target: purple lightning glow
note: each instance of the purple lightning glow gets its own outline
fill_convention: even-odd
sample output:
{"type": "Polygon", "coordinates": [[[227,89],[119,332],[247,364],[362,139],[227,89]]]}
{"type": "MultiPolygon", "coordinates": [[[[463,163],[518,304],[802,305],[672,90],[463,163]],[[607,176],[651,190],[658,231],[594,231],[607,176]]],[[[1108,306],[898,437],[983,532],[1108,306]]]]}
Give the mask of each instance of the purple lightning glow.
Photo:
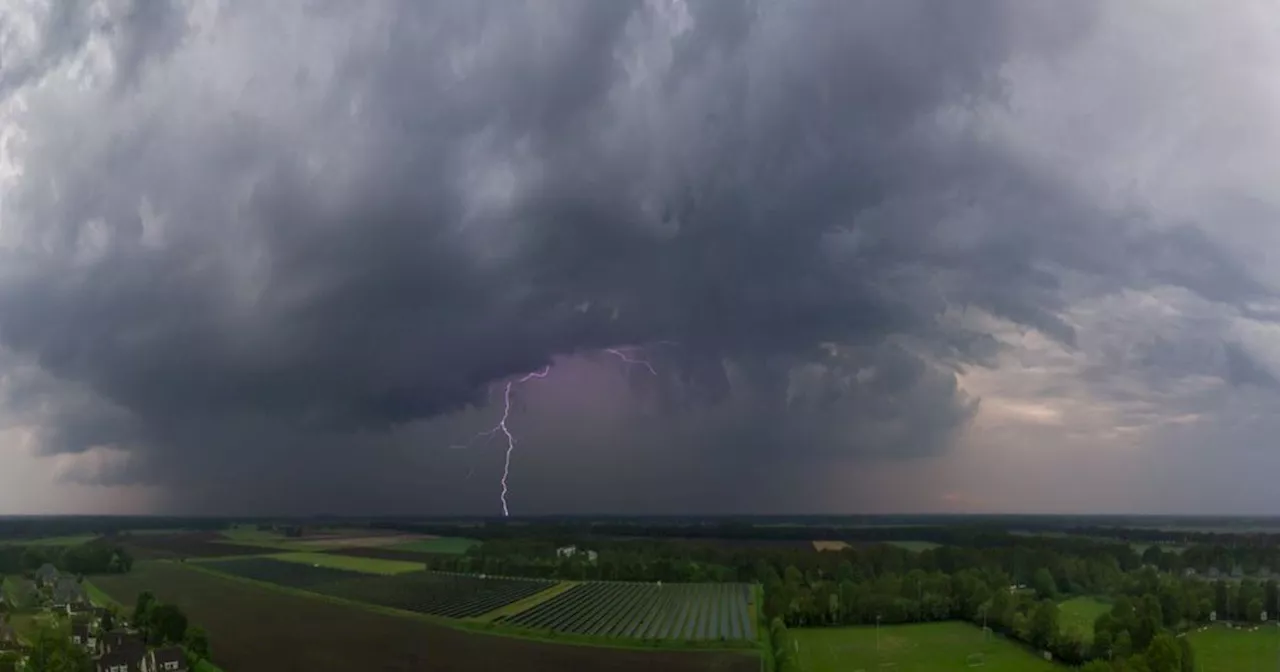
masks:
{"type": "MultiPolygon", "coordinates": [[[[500,432],[505,436],[507,443],[501,481],[500,503],[504,517],[510,517],[507,499],[511,460],[517,441],[507,424],[510,416],[512,392],[515,386],[536,379],[546,378],[552,369],[549,364],[541,370],[529,373],[519,378],[507,381],[503,395],[503,412],[497,424],[487,430],[480,432],[468,444],[456,444],[449,446],[450,449],[459,450],[469,448],[474,441],[482,437],[491,438],[500,432]]],[[[613,355],[628,365],[642,365],[653,375],[657,375],[656,370],[649,361],[635,358],[619,348],[608,348],[603,350],[613,355]]],[[[470,470],[467,479],[471,475],[470,470]]]]}

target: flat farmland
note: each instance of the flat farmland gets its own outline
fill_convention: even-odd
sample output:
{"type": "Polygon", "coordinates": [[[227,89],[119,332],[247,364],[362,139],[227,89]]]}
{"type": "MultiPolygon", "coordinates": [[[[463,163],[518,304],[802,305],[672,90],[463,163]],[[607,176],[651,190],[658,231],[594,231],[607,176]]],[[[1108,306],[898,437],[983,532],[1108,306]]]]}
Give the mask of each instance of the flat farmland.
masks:
{"type": "Polygon", "coordinates": [[[398,561],[423,563],[441,555],[440,553],[433,553],[381,547],[349,547],[330,549],[323,552],[329,555],[359,558],[367,558],[398,561]]]}
{"type": "Polygon", "coordinates": [[[630,638],[647,640],[698,641],[716,640],[744,642],[754,640],[755,635],[750,614],[751,586],[747,584],[667,584],[615,582],[586,582],[514,616],[499,618],[499,622],[520,627],[589,636],[630,638]]]}
{"type": "Polygon", "coordinates": [[[378,613],[357,607],[294,595],[211,574],[176,563],[139,562],[131,574],[94,578],[98,585],[120,602],[131,605],[140,591],[151,590],[160,600],[176,604],[209,632],[215,662],[225,669],[243,672],[386,670],[391,671],[432,671],[519,670],[533,672],[559,672],[565,670],[610,670],[616,672],[758,672],[761,663],[756,655],[713,651],[665,652],[560,645],[462,631],[416,619],[378,613]]]}
{"type": "Polygon", "coordinates": [[[153,534],[132,536],[120,539],[121,543],[125,545],[140,559],[224,557],[261,554],[265,551],[260,546],[239,545],[225,541],[219,533],[182,533],[178,534],[153,534]]]}
{"type": "Polygon", "coordinates": [[[453,618],[469,618],[478,616],[533,596],[558,584],[552,580],[492,577],[423,571],[383,577],[370,576],[314,586],[309,589],[327,595],[430,615],[453,618]]]}
{"type": "MultiPolygon", "coordinates": [[[[232,575],[370,604],[448,618],[467,618],[476,617],[531,597],[556,585],[557,581],[479,576],[425,571],[364,573],[347,569],[300,562],[290,562],[273,556],[211,561],[200,563],[205,568],[232,575]]],[[[364,563],[389,561],[349,558],[364,563]]]]}
{"type": "Polygon", "coordinates": [[[346,570],[370,574],[382,574],[389,575],[421,571],[425,569],[424,563],[368,558],[364,558],[308,552],[278,553],[269,556],[277,560],[346,570]]]}
{"type": "Polygon", "coordinates": [[[231,575],[293,588],[308,589],[314,586],[342,581],[361,577],[359,573],[348,570],[283,561],[267,557],[248,557],[204,562],[200,566],[231,575]]]}
{"type": "Polygon", "coordinates": [[[847,670],[892,670],[896,672],[929,672],[976,669],[985,672],[1065,672],[1068,668],[1048,662],[1016,644],[994,635],[984,635],[980,629],[967,623],[943,622],[928,624],[880,627],[877,635],[876,627],[862,627],[794,629],[789,631],[789,643],[797,652],[800,668],[805,672],[841,672],[847,670]]]}

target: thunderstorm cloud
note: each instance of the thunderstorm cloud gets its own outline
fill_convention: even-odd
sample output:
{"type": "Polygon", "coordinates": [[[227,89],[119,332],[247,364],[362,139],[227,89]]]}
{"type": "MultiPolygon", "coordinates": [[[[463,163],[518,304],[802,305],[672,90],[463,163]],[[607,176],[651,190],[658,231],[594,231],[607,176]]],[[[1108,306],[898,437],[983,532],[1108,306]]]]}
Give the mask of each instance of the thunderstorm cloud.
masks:
{"type": "Polygon", "coordinates": [[[1280,305],[1267,249],[1276,249],[1280,90],[1268,72],[1280,53],[1277,9],[1244,1],[1231,14],[1194,2],[526,0],[22,1],[0,7],[0,438],[12,459],[57,462],[55,479],[67,487],[155,488],[154,508],[177,511],[367,511],[495,514],[506,439],[487,433],[511,401],[513,508],[517,511],[768,511],[996,508],[1259,509],[1280,504],[1269,492],[1177,500],[1167,487],[1224,460],[1256,473],[1280,459],[1259,448],[1280,405],[1280,305]],[[1109,474],[1069,493],[1055,473],[1109,474]],[[505,389],[506,383],[548,365],[550,375],[505,389]]]}

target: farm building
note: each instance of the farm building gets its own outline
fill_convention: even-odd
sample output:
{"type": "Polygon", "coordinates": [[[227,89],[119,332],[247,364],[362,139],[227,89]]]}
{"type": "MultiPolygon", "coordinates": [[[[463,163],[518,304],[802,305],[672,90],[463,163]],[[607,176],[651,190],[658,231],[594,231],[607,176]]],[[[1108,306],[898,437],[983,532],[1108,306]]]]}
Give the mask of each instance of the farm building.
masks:
{"type": "Polygon", "coordinates": [[[596,562],[598,555],[596,551],[583,549],[579,549],[575,546],[574,545],[563,547],[557,549],[557,556],[563,558],[571,558],[582,554],[588,561],[592,563],[596,562]]]}

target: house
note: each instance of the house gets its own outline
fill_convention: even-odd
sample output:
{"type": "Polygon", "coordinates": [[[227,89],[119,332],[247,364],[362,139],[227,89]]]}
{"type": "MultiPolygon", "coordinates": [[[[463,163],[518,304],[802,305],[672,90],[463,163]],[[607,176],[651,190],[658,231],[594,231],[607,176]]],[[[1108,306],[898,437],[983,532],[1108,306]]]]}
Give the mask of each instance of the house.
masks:
{"type": "Polygon", "coordinates": [[[141,666],[141,672],[185,672],[189,671],[184,651],[179,647],[172,646],[153,650],[143,659],[141,666]]]}
{"type": "Polygon", "coordinates": [[[570,546],[562,547],[557,549],[557,556],[561,558],[570,558],[581,554],[585,556],[588,562],[594,563],[597,559],[598,555],[596,551],[582,549],[581,551],[576,546],[570,546]]]}
{"type": "Polygon", "coordinates": [[[69,614],[80,612],[88,608],[88,600],[85,592],[82,587],[74,578],[65,576],[58,579],[53,588],[51,597],[54,611],[64,611],[69,614]]]}
{"type": "Polygon", "coordinates": [[[122,630],[114,630],[102,636],[101,641],[102,649],[104,653],[111,653],[124,650],[139,649],[145,652],[145,646],[141,639],[136,635],[122,630]]]}
{"type": "Polygon", "coordinates": [[[36,582],[42,587],[52,586],[54,582],[58,579],[59,573],[57,569],[50,563],[45,563],[36,570],[34,574],[36,582]]]}
{"type": "Polygon", "coordinates": [[[78,621],[71,624],[71,637],[73,642],[91,653],[96,653],[98,641],[96,635],[88,622],[84,621],[78,621]]]}
{"type": "Polygon", "coordinates": [[[103,654],[95,663],[95,672],[141,672],[143,659],[146,655],[144,649],[126,648],[103,654]]]}

